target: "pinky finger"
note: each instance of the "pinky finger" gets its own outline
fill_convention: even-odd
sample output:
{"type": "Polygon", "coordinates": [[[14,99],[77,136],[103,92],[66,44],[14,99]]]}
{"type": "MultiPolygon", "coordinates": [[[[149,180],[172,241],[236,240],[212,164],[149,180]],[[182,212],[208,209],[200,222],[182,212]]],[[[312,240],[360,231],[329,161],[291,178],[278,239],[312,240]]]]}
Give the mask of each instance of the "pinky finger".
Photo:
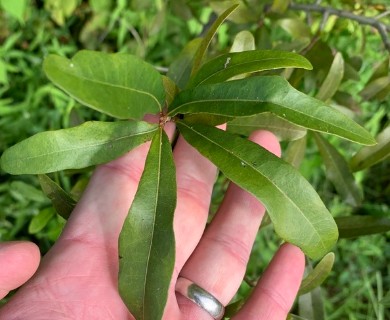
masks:
{"type": "Polygon", "coordinates": [[[305,265],[305,260],[304,255],[300,249],[290,244],[286,243],[279,249],[261,278],[251,296],[243,307],[233,319],[238,320],[285,320],[289,311],[293,304],[301,282],[305,265]]]}

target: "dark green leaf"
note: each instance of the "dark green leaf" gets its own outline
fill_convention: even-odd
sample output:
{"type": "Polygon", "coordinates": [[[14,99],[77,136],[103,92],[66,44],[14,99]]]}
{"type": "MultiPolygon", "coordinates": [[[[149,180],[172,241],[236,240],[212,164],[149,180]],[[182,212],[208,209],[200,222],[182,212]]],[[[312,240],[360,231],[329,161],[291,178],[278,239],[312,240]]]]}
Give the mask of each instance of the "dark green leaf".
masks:
{"type": "Polygon", "coordinates": [[[44,62],[44,70],[50,80],[81,103],[96,110],[121,119],[142,119],[145,114],[154,114],[162,111],[165,100],[165,92],[161,76],[153,67],[137,57],[127,54],[120,53],[112,54],[84,50],[77,53],[71,60],[55,55],[49,55],[44,62]]]}
{"type": "Polygon", "coordinates": [[[294,53],[281,51],[269,50],[251,50],[253,51],[237,52],[233,52],[221,55],[209,61],[202,66],[194,78],[190,82],[189,87],[195,87],[199,85],[216,83],[225,81],[235,76],[247,73],[251,73],[274,69],[287,68],[297,68],[312,69],[310,62],[304,57],[294,53]]]}
{"type": "Polygon", "coordinates": [[[180,89],[184,89],[186,87],[190,77],[193,63],[194,55],[197,50],[202,42],[202,38],[196,38],[188,43],[183,50],[179,56],[174,61],[170,66],[167,75],[170,79],[172,79],[180,89]]]}
{"type": "Polygon", "coordinates": [[[317,133],[313,133],[317,145],[325,165],[326,169],[326,175],[335,187],[338,193],[346,202],[353,206],[356,206],[360,204],[362,200],[362,195],[355,182],[354,176],[352,174],[349,168],[348,164],[342,155],[325,139],[318,134],[317,133]]]}
{"type": "Polygon", "coordinates": [[[55,215],[55,211],[51,208],[46,208],[41,211],[35,216],[33,218],[30,222],[28,229],[29,234],[35,234],[41,231],[55,215]]]}
{"type": "Polygon", "coordinates": [[[303,280],[299,290],[298,295],[302,295],[307,293],[320,286],[325,280],[329,275],[332,269],[334,263],[335,257],[334,253],[330,252],[322,258],[320,262],[316,266],[303,280]]]}
{"type": "Polygon", "coordinates": [[[170,116],[192,113],[204,113],[218,117],[222,115],[220,124],[226,121],[226,117],[242,117],[267,112],[273,113],[293,123],[306,128],[335,135],[363,144],[372,145],[375,141],[368,132],[346,116],[318,100],[308,96],[296,90],[284,79],[278,76],[267,76],[263,77],[253,77],[216,84],[203,85],[189,90],[185,90],[178,95],[171,106],[170,116]]]}
{"type": "Polygon", "coordinates": [[[384,298],[380,300],[379,303],[386,307],[390,307],[390,291],[388,291],[384,297],[382,297],[384,298]]]}
{"type": "Polygon", "coordinates": [[[256,144],[232,134],[210,127],[202,125],[188,125],[182,122],[177,122],[178,127],[184,138],[202,154],[213,162],[232,181],[258,198],[265,206],[274,225],[276,231],[281,238],[298,246],[309,256],[315,259],[320,258],[330,250],[337,240],[337,230],[334,220],[311,185],[292,167],[280,159],[256,144]]]}
{"type": "Polygon", "coordinates": [[[390,230],[390,219],[384,217],[366,216],[350,216],[346,217],[339,217],[335,218],[337,225],[339,230],[340,238],[349,238],[386,232],[390,230]]]}
{"type": "Polygon", "coordinates": [[[173,229],[173,216],[176,204],[176,183],[175,170],[170,143],[164,131],[160,129],[158,134],[154,136],[146,161],[145,168],[138,189],[119,238],[119,253],[120,257],[119,268],[119,290],[122,298],[134,317],[138,320],[150,320],[161,319],[164,311],[168,296],[168,292],[173,270],[175,258],[175,245],[173,229]]]}
{"type": "Polygon", "coordinates": [[[381,132],[377,137],[378,144],[376,146],[368,147],[364,147],[355,154],[351,160],[350,165],[353,171],[358,171],[369,167],[381,161],[390,156],[390,126],[389,126],[381,132]]]}
{"type": "Polygon", "coordinates": [[[338,89],[340,85],[344,75],[344,61],[341,53],[337,53],[334,59],[330,69],[316,96],[316,98],[323,101],[327,101],[328,99],[332,98],[338,89]]]}
{"type": "Polygon", "coordinates": [[[57,213],[65,219],[68,219],[73,210],[77,203],[73,198],[56,183],[52,180],[46,175],[40,175],[38,176],[40,183],[41,187],[43,191],[46,195],[52,202],[52,204],[57,213]]]}
{"type": "Polygon", "coordinates": [[[212,39],[220,26],[226,19],[238,6],[238,4],[235,4],[229,8],[224,12],[217,18],[209,29],[202,41],[195,54],[191,75],[195,75],[199,69],[202,62],[203,58],[212,39]]]}
{"type": "Polygon", "coordinates": [[[36,174],[47,173],[61,170],[82,168],[107,162],[116,158],[122,155],[128,151],[150,139],[157,130],[158,126],[139,121],[122,121],[120,122],[87,122],[80,126],[72,128],[39,133],[15,145],[4,152],[1,158],[1,166],[4,171],[13,174],[36,174]]]}
{"type": "Polygon", "coordinates": [[[291,141],[299,139],[306,135],[306,129],[296,125],[270,113],[263,113],[257,115],[246,117],[241,117],[233,120],[228,123],[228,131],[233,133],[245,135],[249,136],[253,131],[261,129],[268,130],[272,132],[277,136],[280,141],[291,141]]]}

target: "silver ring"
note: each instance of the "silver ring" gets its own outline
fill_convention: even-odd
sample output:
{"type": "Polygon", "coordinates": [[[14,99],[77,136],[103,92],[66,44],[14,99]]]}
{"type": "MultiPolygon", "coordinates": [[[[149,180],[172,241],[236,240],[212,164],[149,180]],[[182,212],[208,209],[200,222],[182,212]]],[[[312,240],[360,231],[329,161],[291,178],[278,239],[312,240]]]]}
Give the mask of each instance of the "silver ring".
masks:
{"type": "Polygon", "coordinates": [[[215,297],[205,290],[193,282],[183,277],[179,277],[177,281],[175,290],[187,298],[195,303],[211,315],[215,320],[219,320],[223,318],[224,312],[224,307],[215,297]]]}

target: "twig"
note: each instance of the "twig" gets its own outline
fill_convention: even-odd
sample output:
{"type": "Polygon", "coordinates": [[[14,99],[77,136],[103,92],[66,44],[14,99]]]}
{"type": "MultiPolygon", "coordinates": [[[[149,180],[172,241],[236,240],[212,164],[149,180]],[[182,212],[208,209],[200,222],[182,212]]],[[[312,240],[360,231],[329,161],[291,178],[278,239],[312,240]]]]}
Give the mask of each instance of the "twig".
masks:
{"type": "Polygon", "coordinates": [[[390,52],[390,42],[388,34],[390,31],[390,25],[385,24],[380,21],[376,18],[372,18],[364,16],[354,14],[348,11],[341,10],[330,7],[326,7],[315,4],[300,4],[292,3],[288,6],[290,10],[304,11],[307,12],[319,12],[325,15],[335,15],[342,18],[346,18],[357,22],[363,25],[368,25],[378,30],[386,49],[390,52]]]}

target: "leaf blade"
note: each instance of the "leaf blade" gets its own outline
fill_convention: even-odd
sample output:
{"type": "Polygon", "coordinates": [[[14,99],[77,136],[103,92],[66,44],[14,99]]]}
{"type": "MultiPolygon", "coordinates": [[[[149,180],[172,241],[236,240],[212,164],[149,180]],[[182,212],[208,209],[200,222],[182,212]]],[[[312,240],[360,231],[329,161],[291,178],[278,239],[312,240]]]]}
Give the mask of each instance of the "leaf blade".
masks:
{"type": "Polygon", "coordinates": [[[310,185],[299,173],[286,163],[254,143],[223,131],[203,125],[188,125],[181,121],[176,123],[183,137],[202,154],[213,162],[232,181],[258,198],[266,207],[277,232],[283,239],[300,247],[309,257],[319,258],[329,251],[337,239],[337,229],[334,220],[310,185]],[[302,225],[306,228],[307,234],[302,236],[302,225]],[[301,195],[302,190],[305,190],[305,200],[301,195]],[[262,185],[262,190],[257,186],[262,185]]]}
{"type": "Polygon", "coordinates": [[[123,300],[137,320],[161,319],[163,315],[174,265],[175,257],[175,242],[173,230],[173,216],[176,204],[176,185],[175,170],[170,143],[164,131],[160,129],[152,141],[138,189],[128,215],[126,219],[119,238],[119,253],[120,257],[119,268],[119,290],[123,300]]]}
{"type": "Polygon", "coordinates": [[[112,54],[83,50],[77,53],[71,60],[55,55],[50,55],[45,59],[43,67],[46,74],[52,82],[84,105],[101,112],[120,119],[142,119],[145,114],[149,113],[154,114],[161,111],[165,98],[165,91],[160,74],[149,64],[134,56],[121,53],[112,54]]]}
{"type": "Polygon", "coordinates": [[[270,112],[300,126],[316,131],[332,134],[361,144],[372,145],[376,143],[374,139],[367,131],[352,120],[336,110],[326,105],[321,101],[306,95],[293,88],[286,80],[278,76],[258,76],[216,84],[203,85],[195,88],[182,91],[172,103],[169,115],[174,116],[178,114],[198,114],[202,113],[222,118],[220,122],[214,120],[213,124],[223,123],[227,117],[231,119],[238,117],[243,117],[266,112],[270,112]]]}
{"type": "Polygon", "coordinates": [[[4,152],[0,160],[1,166],[3,170],[11,174],[42,174],[61,170],[82,168],[107,162],[116,158],[135,147],[151,139],[158,126],[139,121],[102,122],[90,121],[74,128],[64,129],[39,133],[13,146],[4,152]]]}

